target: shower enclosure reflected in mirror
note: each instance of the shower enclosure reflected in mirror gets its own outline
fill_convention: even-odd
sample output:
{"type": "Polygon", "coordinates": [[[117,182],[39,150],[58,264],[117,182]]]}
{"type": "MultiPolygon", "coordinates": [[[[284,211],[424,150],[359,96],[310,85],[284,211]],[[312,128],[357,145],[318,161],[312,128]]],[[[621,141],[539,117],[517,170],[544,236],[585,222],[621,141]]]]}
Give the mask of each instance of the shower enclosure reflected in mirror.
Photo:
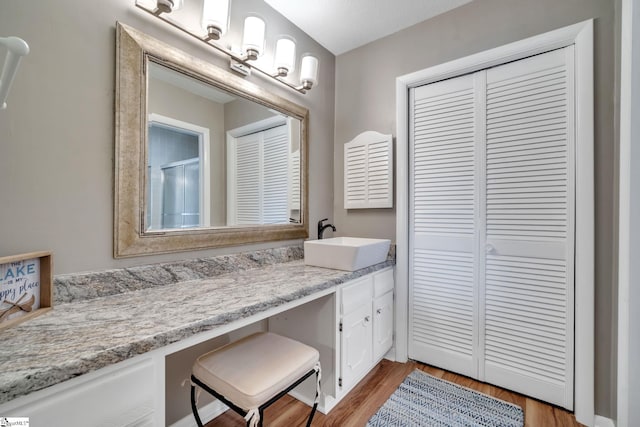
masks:
{"type": "Polygon", "coordinates": [[[114,256],[119,257],[197,249],[246,243],[307,237],[306,204],[307,196],[306,149],[307,110],[206,62],[202,61],[122,24],[117,23],[116,159],[114,256]]]}

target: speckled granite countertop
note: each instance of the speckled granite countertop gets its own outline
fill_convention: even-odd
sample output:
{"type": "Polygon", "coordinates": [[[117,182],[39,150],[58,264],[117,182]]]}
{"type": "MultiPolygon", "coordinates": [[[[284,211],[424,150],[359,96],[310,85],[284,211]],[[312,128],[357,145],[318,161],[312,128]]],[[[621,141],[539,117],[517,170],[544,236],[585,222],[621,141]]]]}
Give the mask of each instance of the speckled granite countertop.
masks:
{"type": "Polygon", "coordinates": [[[392,257],[383,263],[354,272],[350,272],[306,266],[301,259],[301,248],[294,247],[221,257],[103,272],[55,277],[55,309],[36,318],[0,332],[0,404],[13,399],[181,340],[191,336],[256,314],[329,288],[393,264],[392,257]]]}

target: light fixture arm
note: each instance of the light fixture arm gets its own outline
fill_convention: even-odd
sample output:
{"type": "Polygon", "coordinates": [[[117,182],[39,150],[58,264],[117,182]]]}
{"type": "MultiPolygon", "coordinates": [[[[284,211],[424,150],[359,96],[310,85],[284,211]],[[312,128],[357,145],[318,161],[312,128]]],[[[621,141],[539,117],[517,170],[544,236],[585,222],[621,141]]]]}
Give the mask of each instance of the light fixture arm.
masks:
{"type": "Polygon", "coordinates": [[[311,86],[306,87],[303,81],[303,86],[296,86],[282,79],[286,75],[276,74],[275,75],[260,68],[248,62],[249,61],[257,59],[257,52],[249,50],[246,54],[238,54],[214,42],[215,38],[207,34],[204,38],[186,29],[163,16],[164,11],[158,8],[152,9],[146,7],[136,2],[135,6],[188,35],[213,48],[219,52],[229,56],[232,62],[241,63],[240,68],[248,71],[242,73],[248,76],[250,70],[255,70],[263,75],[281,83],[290,88],[304,95],[311,86]]]}
{"type": "Polygon", "coordinates": [[[271,75],[275,78],[286,77],[288,74],[288,69],[282,67],[278,67],[280,68],[277,68],[277,72],[271,75]]]}
{"type": "MultiPolygon", "coordinates": [[[[297,90],[302,92],[303,90],[306,91],[311,89],[313,85],[313,82],[306,80],[304,81],[303,81],[301,86],[296,87],[296,91],[297,90]]],[[[305,93],[304,91],[303,93],[305,93]]]]}

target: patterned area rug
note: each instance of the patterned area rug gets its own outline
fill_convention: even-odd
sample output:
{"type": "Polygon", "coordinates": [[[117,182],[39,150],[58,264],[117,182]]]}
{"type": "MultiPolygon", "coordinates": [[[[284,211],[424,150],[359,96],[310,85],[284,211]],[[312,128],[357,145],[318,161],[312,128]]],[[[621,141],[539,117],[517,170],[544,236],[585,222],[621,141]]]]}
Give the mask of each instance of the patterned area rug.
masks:
{"type": "Polygon", "coordinates": [[[461,426],[522,427],[524,422],[524,414],[520,407],[434,377],[419,370],[414,370],[404,381],[367,424],[368,427],[413,427],[424,426],[457,427],[461,426]]]}

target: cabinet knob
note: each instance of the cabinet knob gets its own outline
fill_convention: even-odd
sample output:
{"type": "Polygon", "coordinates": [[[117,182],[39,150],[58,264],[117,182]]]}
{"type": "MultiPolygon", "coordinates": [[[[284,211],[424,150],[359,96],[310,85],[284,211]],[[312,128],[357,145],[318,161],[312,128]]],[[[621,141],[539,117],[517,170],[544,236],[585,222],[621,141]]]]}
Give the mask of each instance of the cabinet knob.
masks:
{"type": "Polygon", "coordinates": [[[371,318],[370,320],[370,316],[366,316],[364,319],[364,323],[366,323],[370,322],[371,318]]]}
{"type": "Polygon", "coordinates": [[[376,311],[377,314],[381,314],[383,310],[381,309],[383,308],[378,308],[376,311]]]}

